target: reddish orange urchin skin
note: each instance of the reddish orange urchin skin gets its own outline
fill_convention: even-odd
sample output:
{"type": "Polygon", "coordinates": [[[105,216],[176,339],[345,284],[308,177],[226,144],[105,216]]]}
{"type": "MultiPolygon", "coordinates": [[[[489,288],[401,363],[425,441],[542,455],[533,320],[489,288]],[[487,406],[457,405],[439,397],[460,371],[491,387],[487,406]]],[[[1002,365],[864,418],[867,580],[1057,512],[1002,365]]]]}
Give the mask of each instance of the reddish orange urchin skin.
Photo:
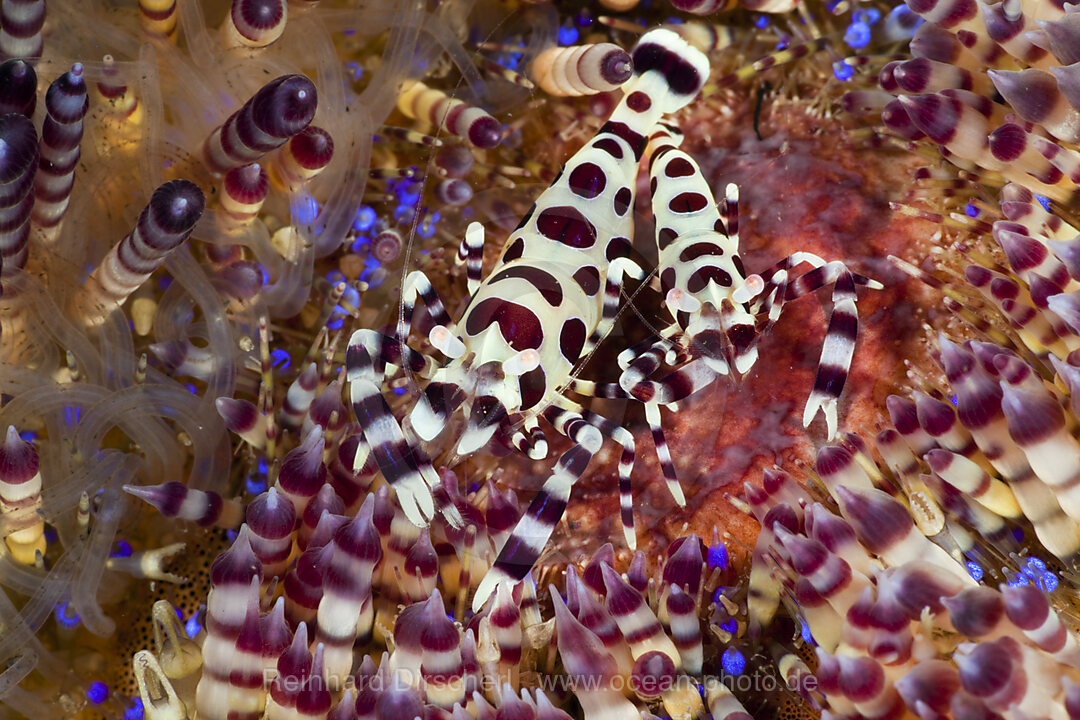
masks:
{"type": "MultiPolygon", "coordinates": [[[[749,271],[761,270],[798,249],[847,262],[857,271],[884,282],[884,291],[859,290],[860,337],[840,409],[842,430],[873,432],[886,398],[902,380],[905,358],[917,362],[925,355],[920,324],[933,316],[934,295],[887,263],[887,255],[919,256],[936,229],[931,223],[890,212],[888,202],[899,199],[919,163],[899,152],[887,152],[847,138],[847,128],[813,115],[806,103],[780,101],[762,116],[759,142],[752,128],[752,105],[749,101],[725,118],[704,103],[683,123],[689,147],[716,189],[731,181],[739,184],[743,256],[749,271]]],[[[759,360],[747,378],[738,383],[721,382],[689,401],[676,413],[664,413],[667,435],[687,498],[687,509],[679,510],[666,491],[648,430],[637,427],[638,459],[634,487],[639,546],[654,558],[670,541],[691,531],[710,539],[714,527],[733,536],[728,545],[737,562],[753,546],[759,525],[724,498],[741,492],[744,480],[759,483],[762,469],[777,464],[790,470],[798,463],[809,464],[825,438],[821,422],[802,428],[801,413],[812,384],[827,320],[827,290],[822,290],[820,302],[807,298],[786,305],[783,317],[762,342],[759,360]]],[[[617,535],[618,500],[614,461],[598,465],[576,486],[567,514],[570,532],[562,526],[553,538],[554,559],[579,560],[617,535]]]]}

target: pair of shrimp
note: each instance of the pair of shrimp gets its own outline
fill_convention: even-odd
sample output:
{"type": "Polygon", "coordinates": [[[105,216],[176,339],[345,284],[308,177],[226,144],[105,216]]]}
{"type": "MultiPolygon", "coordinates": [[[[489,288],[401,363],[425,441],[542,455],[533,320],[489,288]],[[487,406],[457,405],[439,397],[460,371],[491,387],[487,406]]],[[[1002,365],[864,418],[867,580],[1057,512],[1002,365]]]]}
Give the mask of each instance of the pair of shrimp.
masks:
{"type": "Polygon", "coordinates": [[[440,509],[455,526],[462,521],[452,504],[437,509],[439,476],[423,447],[448,430],[450,420],[460,409],[467,420],[454,449],[458,456],[478,451],[499,432],[532,459],[546,458],[549,449],[539,418],[571,441],[502,548],[474,596],[473,609],[478,612],[500,582],[522,580],[535,563],[565,510],[572,487],[607,437],[622,446],[619,470],[622,521],[628,544],[634,546],[630,475],[636,456],[633,436],[619,425],[578,405],[563,393],[569,388],[583,394],[629,396],[644,403],[672,495],[680,505],[684,502],[660,428],[659,407],[669,407],[733,368],[744,374],[755,362],[757,336],[778,317],[784,301],[835,281],[834,310],[806,420],[823,408],[832,434],[836,423],[836,399],[842,388],[855,337],[854,285],[872,282],[807,253],[794,254],[771,270],[767,280],[746,274],[738,257],[737,198],[732,185],[719,211],[697,166],[660,122],[692,101],[709,77],[709,60],[674,33],[660,28],[644,34],[631,53],[635,71],[609,121],[566,164],[558,178],[540,196],[511,235],[490,275],[481,278],[483,230],[476,222],[468,228],[458,256],[466,265],[470,303],[456,323],[422,271],[409,273],[402,288],[403,315],[395,338],[362,328],[350,340],[346,362],[352,404],[369,450],[411,522],[422,526],[440,509]],[[636,178],[650,139],[654,208],[661,265],[660,284],[676,320],[657,343],[623,352],[620,386],[602,386],[573,378],[575,369],[615,324],[624,278],[644,279],[645,273],[630,257],[636,178]],[[405,367],[427,380],[402,429],[381,392],[387,364],[405,367]],[[422,299],[435,322],[428,339],[446,360],[426,357],[406,345],[416,298],[422,299]],[[664,357],[690,358],[663,378],[654,379],[664,357]],[[807,260],[818,267],[789,283],[790,269],[807,260]],[[668,352],[674,336],[679,352],[668,352]]]}

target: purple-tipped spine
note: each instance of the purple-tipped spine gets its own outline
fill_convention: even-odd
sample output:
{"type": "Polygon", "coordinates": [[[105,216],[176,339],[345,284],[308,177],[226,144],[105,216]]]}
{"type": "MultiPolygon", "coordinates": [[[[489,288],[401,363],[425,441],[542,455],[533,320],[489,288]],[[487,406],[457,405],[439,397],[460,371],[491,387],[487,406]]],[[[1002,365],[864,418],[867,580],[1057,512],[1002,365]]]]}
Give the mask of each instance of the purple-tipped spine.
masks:
{"type": "Polygon", "coordinates": [[[35,197],[31,191],[38,164],[39,152],[37,135],[32,122],[25,115],[10,113],[0,117],[0,255],[2,259],[2,269],[0,275],[8,277],[26,265],[31,213],[35,197]]]}
{"type": "Polygon", "coordinates": [[[96,325],[104,322],[105,318],[163,264],[168,255],[188,238],[205,209],[205,198],[198,186],[189,181],[181,179],[168,182],[157,188],[140,214],[134,229],[109,251],[76,297],[75,305],[81,310],[88,325],[96,325]]]}
{"type": "Polygon", "coordinates": [[[46,115],[42,128],[39,166],[35,180],[35,203],[32,216],[35,223],[44,228],[52,228],[59,224],[67,208],[74,183],[75,168],[80,158],[84,118],[89,106],[88,96],[81,63],[75,63],[70,70],[51,84],[45,96],[46,115]]]}
{"type": "Polygon", "coordinates": [[[223,175],[230,169],[255,162],[268,152],[279,147],[306,128],[314,116],[317,105],[317,93],[314,84],[305,76],[293,74],[279,77],[264,86],[221,126],[213,131],[205,144],[204,158],[209,170],[223,175]]]}

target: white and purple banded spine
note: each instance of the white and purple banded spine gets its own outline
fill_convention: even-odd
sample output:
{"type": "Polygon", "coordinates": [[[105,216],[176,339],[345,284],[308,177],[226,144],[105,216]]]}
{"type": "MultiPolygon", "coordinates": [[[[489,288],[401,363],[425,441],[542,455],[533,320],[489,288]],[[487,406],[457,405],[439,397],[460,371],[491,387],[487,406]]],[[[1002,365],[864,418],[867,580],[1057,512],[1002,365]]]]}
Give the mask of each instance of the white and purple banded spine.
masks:
{"type": "Polygon", "coordinates": [[[3,264],[0,276],[8,277],[26,265],[30,218],[34,200],[32,189],[39,156],[37,136],[32,122],[25,115],[10,113],[0,117],[0,255],[3,264]]]}
{"type": "Polygon", "coordinates": [[[148,204],[140,214],[135,229],[109,251],[76,297],[76,306],[82,313],[87,325],[100,325],[115,307],[122,303],[157,269],[163,264],[168,254],[185,241],[202,215],[205,205],[204,194],[194,183],[181,179],[165,183],[155,190],[148,204]]]}
{"type": "Polygon", "coordinates": [[[222,182],[221,208],[229,218],[239,224],[246,224],[256,218],[269,192],[269,178],[265,169],[258,162],[233,168],[226,173],[222,182]]]}
{"type": "Polygon", "coordinates": [[[631,78],[633,70],[633,63],[629,54],[623,49],[611,43],[599,43],[579,46],[550,48],[540,53],[533,62],[530,74],[537,84],[550,95],[564,97],[592,95],[616,89],[631,78]]]}
{"type": "Polygon", "coordinates": [[[409,86],[399,95],[397,105],[399,110],[410,118],[422,120],[463,139],[475,147],[485,149],[493,148],[501,142],[502,130],[500,123],[484,110],[447,95],[443,91],[429,87],[420,81],[409,86]]]}
{"type": "Polygon", "coordinates": [[[270,45],[281,37],[287,23],[288,5],[284,0],[233,0],[230,11],[222,28],[222,35],[226,43],[233,47],[261,48],[270,45]]]}
{"type": "Polygon", "coordinates": [[[0,56],[7,58],[41,58],[43,48],[42,31],[46,10],[45,0],[5,0],[0,6],[0,56]]]}
{"type": "Polygon", "coordinates": [[[277,178],[284,186],[297,187],[322,172],[332,159],[334,151],[333,139],[327,130],[313,125],[309,126],[291,138],[280,150],[275,167],[277,178]]]}
{"type": "Polygon", "coordinates": [[[265,85],[219,127],[212,132],[204,147],[204,160],[211,171],[222,175],[233,168],[257,161],[267,153],[281,146],[308,126],[314,116],[317,105],[317,94],[314,84],[303,75],[294,74],[279,77],[265,85]]]}
{"type": "Polygon", "coordinates": [[[75,169],[80,157],[83,132],[83,121],[89,106],[88,96],[81,63],[75,63],[69,71],[50,84],[45,99],[46,115],[42,127],[39,164],[34,185],[35,199],[32,217],[35,224],[44,229],[56,228],[62,219],[68,205],[74,181],[75,169]]]}

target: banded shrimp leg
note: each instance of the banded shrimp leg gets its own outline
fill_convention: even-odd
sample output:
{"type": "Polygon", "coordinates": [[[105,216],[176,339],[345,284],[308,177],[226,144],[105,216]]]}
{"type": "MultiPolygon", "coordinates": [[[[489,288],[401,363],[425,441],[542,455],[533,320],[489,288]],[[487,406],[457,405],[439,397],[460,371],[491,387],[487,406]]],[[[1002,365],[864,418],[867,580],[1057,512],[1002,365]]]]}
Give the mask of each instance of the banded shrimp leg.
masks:
{"type": "Polygon", "coordinates": [[[403,365],[416,374],[423,375],[431,372],[432,361],[397,339],[368,329],[359,329],[351,336],[346,353],[346,378],[350,386],[350,401],[364,440],[354,460],[354,467],[361,467],[370,455],[375,459],[387,483],[394,489],[405,516],[416,526],[425,526],[434,517],[437,509],[443,511],[451,525],[461,526],[462,520],[456,508],[451,505],[436,506],[435,489],[442,483],[430,460],[415,442],[410,442],[381,391],[388,365],[403,365]]]}

